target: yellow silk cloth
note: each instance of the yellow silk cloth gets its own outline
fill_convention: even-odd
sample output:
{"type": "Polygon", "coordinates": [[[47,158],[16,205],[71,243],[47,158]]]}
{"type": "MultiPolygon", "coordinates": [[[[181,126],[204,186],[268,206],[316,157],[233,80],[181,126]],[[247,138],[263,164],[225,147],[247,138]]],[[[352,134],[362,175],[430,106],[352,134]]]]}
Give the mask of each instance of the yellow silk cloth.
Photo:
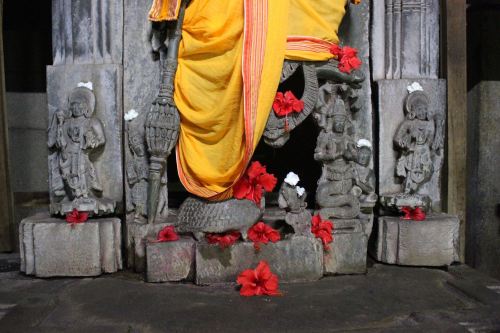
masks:
{"type": "MultiPolygon", "coordinates": [[[[187,190],[195,195],[212,200],[222,200],[232,196],[231,188],[244,172],[264,130],[277,89],[284,59],[305,60],[326,60],[332,57],[328,51],[330,44],[338,42],[337,29],[344,14],[345,0],[192,0],[186,10],[179,53],[179,63],[176,75],[174,100],[181,114],[181,126],[179,140],[176,151],[179,177],[187,190]]],[[[155,0],[149,16],[152,21],[171,20],[177,17],[180,0],[155,0]]]]}
{"type": "Polygon", "coordinates": [[[332,45],[339,43],[338,34],[338,29],[345,14],[345,10],[348,0],[290,0],[289,22],[287,40],[286,59],[292,60],[309,61],[325,61],[333,57],[329,50],[332,45]]]}

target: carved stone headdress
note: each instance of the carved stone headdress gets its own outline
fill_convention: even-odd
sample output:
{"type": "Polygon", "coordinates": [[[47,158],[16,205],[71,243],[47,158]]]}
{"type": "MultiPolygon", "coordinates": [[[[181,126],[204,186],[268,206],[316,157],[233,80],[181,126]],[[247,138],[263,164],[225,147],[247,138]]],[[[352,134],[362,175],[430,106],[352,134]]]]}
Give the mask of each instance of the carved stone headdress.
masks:
{"type": "Polygon", "coordinates": [[[93,113],[95,109],[96,100],[93,91],[88,88],[83,86],[79,86],[71,91],[71,92],[68,99],[69,103],[74,100],[80,100],[82,99],[86,101],[88,106],[88,109],[85,115],[85,117],[90,117],[93,113]]]}
{"type": "Polygon", "coordinates": [[[414,107],[420,104],[424,104],[428,107],[430,102],[428,96],[422,91],[418,90],[410,93],[407,97],[405,103],[405,109],[410,119],[414,119],[416,115],[414,109],[414,107]]]}

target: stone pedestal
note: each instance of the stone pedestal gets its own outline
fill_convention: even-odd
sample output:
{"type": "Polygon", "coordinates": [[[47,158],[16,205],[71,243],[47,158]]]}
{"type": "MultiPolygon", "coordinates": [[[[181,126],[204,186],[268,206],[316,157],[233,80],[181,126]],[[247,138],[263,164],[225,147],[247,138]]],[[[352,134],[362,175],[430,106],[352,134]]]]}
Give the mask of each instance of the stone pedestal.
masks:
{"type": "Polygon", "coordinates": [[[312,281],[320,279],[323,274],[323,250],[321,242],[314,238],[295,236],[294,238],[273,243],[262,245],[260,251],[256,252],[252,242],[238,242],[226,249],[222,249],[218,246],[204,243],[197,244],[196,253],[196,276],[195,283],[200,284],[206,284],[230,282],[235,282],[238,275],[243,271],[250,268],[255,268],[260,260],[264,260],[268,262],[273,273],[277,274],[281,282],[302,281],[312,281]]]}
{"type": "Polygon", "coordinates": [[[149,224],[145,221],[142,223],[134,221],[130,217],[125,224],[126,234],[127,260],[127,267],[132,269],[136,272],[140,273],[145,271],[146,263],[146,247],[147,239],[150,238],[155,239],[159,231],[172,223],[167,223],[149,224]]]}
{"type": "Polygon", "coordinates": [[[97,276],[103,273],[112,273],[122,269],[121,246],[121,228],[120,219],[114,218],[91,219],[86,222],[72,225],[61,219],[52,218],[46,214],[40,214],[24,219],[20,224],[19,229],[21,264],[21,271],[29,275],[40,277],[71,276],[79,277],[88,276],[97,276]]]}
{"type": "Polygon", "coordinates": [[[183,238],[177,241],[160,243],[156,242],[147,242],[146,247],[146,256],[147,260],[146,269],[146,278],[147,282],[191,281],[194,279],[195,261],[195,241],[191,238],[183,238]]]}
{"type": "Polygon", "coordinates": [[[335,227],[333,231],[333,241],[330,245],[330,249],[324,252],[324,271],[325,275],[336,274],[362,274],[366,272],[367,243],[368,238],[363,229],[360,220],[335,220],[335,227]]]}
{"type": "Polygon", "coordinates": [[[377,225],[375,229],[376,235],[375,241],[370,249],[370,253],[379,261],[390,264],[406,265],[413,266],[444,266],[459,261],[459,220],[457,217],[445,214],[433,214],[427,216],[427,219],[423,221],[403,220],[399,217],[379,217],[377,225]]]}

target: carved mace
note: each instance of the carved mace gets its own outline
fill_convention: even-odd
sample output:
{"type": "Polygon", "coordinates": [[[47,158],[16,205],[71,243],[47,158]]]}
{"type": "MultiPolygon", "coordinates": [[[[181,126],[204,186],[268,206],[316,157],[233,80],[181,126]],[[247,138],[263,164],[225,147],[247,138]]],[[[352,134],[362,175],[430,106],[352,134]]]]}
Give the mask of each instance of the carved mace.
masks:
{"type": "Polygon", "coordinates": [[[158,97],[153,101],[152,106],[146,118],[145,127],[146,139],[150,156],[149,178],[148,201],[148,223],[154,223],[158,206],[159,197],[161,182],[161,176],[165,170],[167,159],[177,142],[179,133],[180,119],[179,112],[173,100],[174,84],[174,80],[178,62],[178,51],[181,38],[183,19],[187,1],[182,1],[178,17],[174,27],[170,29],[168,36],[169,37],[167,50],[164,48],[160,50],[160,87],[158,97]]]}

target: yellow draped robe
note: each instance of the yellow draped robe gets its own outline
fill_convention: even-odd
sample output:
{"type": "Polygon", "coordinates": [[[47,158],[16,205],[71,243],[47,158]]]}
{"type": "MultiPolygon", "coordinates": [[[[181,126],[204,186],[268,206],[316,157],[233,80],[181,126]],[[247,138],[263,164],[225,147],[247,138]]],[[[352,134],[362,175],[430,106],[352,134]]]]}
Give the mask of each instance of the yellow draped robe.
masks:
{"type": "MultiPolygon", "coordinates": [[[[278,86],[284,59],[311,61],[329,60],[333,56],[329,51],[330,45],[338,43],[337,31],[345,12],[346,0],[191,0],[186,10],[179,53],[179,63],[175,79],[174,99],[181,116],[181,128],[176,152],[178,173],[181,181],[187,190],[195,195],[211,200],[223,200],[232,196],[232,186],[243,174],[262,135],[278,86]]],[[[180,0],[154,0],[149,16],[151,21],[176,20],[180,6],[180,0]]]]}

